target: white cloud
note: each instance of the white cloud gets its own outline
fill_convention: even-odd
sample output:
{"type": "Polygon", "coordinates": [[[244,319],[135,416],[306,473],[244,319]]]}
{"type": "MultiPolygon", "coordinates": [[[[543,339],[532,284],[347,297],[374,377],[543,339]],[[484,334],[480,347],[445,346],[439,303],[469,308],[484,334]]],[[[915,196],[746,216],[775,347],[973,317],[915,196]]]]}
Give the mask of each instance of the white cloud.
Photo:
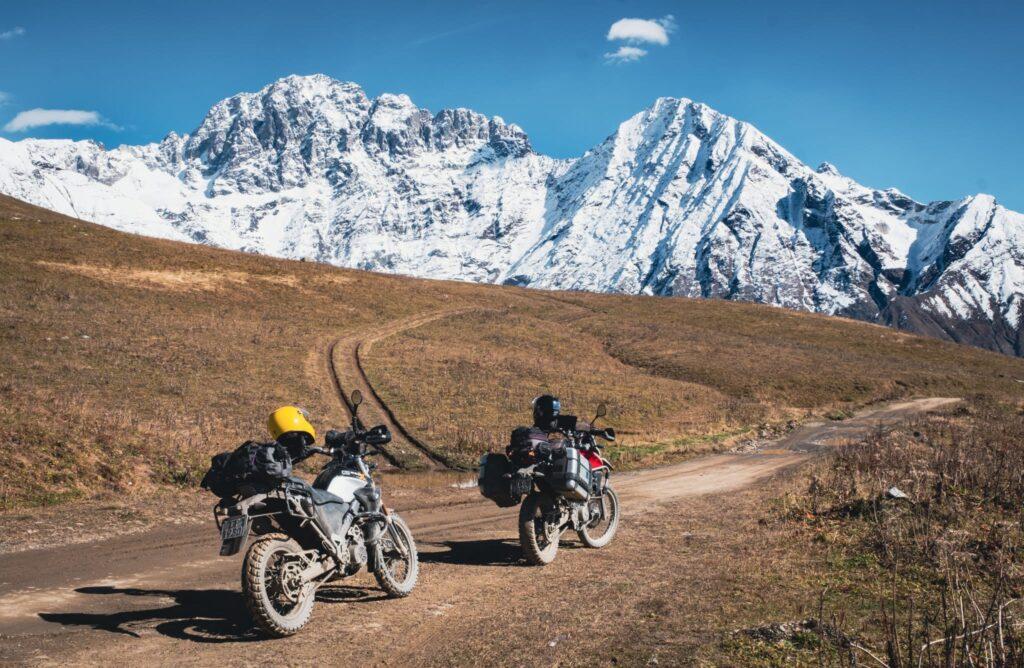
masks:
{"type": "Polygon", "coordinates": [[[38,108],[20,112],[3,127],[4,131],[11,132],[25,131],[37,127],[52,125],[97,125],[119,130],[119,127],[106,120],[97,112],[93,111],[75,110],[43,109],[38,108]]]}
{"type": "Polygon", "coordinates": [[[623,63],[636,61],[645,56],[648,52],[644,49],[633,46],[620,46],[617,51],[604,54],[605,59],[610,62],[623,63]]]}
{"type": "Polygon", "coordinates": [[[8,102],[10,98],[9,94],[3,91],[0,91],[0,106],[4,105],[8,102]]]}
{"type": "Polygon", "coordinates": [[[669,44],[669,35],[675,30],[676,24],[672,15],[668,15],[660,19],[623,18],[613,23],[608,32],[607,41],[615,41],[620,40],[635,44],[640,43],[649,43],[664,46],[669,44]]]}
{"type": "Polygon", "coordinates": [[[27,32],[24,28],[19,26],[9,30],[0,33],[0,40],[9,40],[18,37],[22,36],[27,32]]]}

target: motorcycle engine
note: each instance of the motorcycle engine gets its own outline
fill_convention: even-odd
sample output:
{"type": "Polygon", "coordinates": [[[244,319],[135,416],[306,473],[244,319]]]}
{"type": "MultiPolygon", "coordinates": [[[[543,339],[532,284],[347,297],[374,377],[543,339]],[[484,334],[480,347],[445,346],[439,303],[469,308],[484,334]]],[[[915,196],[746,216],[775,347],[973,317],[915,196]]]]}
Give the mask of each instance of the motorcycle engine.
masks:
{"type": "Polygon", "coordinates": [[[584,503],[574,505],[572,516],[573,527],[578,530],[580,528],[588,524],[592,520],[591,505],[584,503]]]}
{"type": "Polygon", "coordinates": [[[350,575],[356,572],[367,563],[368,555],[364,540],[363,533],[361,529],[354,527],[348,532],[347,539],[347,547],[346,574],[350,575]]]}

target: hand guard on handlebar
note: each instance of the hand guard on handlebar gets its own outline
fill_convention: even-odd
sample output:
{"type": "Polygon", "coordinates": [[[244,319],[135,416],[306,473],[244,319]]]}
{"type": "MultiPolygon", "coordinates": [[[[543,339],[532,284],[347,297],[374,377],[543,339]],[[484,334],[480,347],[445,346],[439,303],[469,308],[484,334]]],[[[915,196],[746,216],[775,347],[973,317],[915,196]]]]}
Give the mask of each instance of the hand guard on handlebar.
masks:
{"type": "Polygon", "coordinates": [[[364,440],[368,445],[378,446],[386,444],[390,442],[392,437],[387,427],[383,425],[378,425],[367,431],[364,436],[364,440]]]}

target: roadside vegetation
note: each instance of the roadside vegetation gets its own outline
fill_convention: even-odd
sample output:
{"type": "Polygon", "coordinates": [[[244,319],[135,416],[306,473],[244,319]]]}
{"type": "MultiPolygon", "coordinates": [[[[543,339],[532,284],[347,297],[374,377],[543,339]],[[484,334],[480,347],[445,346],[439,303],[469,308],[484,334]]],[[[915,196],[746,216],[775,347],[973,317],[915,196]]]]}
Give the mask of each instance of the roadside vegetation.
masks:
{"type": "Polygon", "coordinates": [[[734,660],[773,666],[782,663],[847,666],[1024,666],[1024,575],[1024,409],[1023,405],[975,398],[946,413],[924,417],[897,430],[843,447],[811,480],[805,492],[786,497],[782,505],[783,521],[803,526],[807,547],[822,559],[824,584],[817,592],[805,592],[811,616],[796,620],[781,620],[734,635],[725,644],[734,660]]]}
{"type": "Polygon", "coordinates": [[[17,508],[106,495],[128,498],[155,487],[195,487],[212,454],[264,434],[265,415],[279,404],[294,403],[309,409],[320,431],[348,422],[327,370],[327,348],[332,341],[422,313],[454,308],[470,310],[379,340],[363,355],[366,374],[402,423],[432,447],[471,466],[486,449],[503,447],[511,427],[529,420],[529,400],[544,389],[562,395],[569,409],[587,418],[600,400],[610,404],[610,421],[624,436],[609,452],[620,465],[647,465],[728,447],[735,441],[811,415],[840,414],[870,403],[901,396],[986,394],[996,397],[1021,396],[1024,361],[861,323],[739,303],[549,292],[388,276],[132,236],[0,197],[0,458],[0,508],[17,508]]]}

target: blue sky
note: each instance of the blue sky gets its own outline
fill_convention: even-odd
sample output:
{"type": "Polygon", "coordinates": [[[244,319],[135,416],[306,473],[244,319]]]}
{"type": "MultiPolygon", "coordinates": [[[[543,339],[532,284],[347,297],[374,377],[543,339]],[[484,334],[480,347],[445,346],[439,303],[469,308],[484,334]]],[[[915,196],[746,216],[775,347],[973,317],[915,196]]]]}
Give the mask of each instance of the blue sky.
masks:
{"type": "Polygon", "coordinates": [[[825,160],[868,186],[897,187],[920,200],[953,198],[980,191],[993,193],[1005,205],[1024,212],[1024,2],[903,2],[899,0],[851,2],[608,2],[336,2],[38,2],[8,3],[0,13],[0,124],[11,128],[17,113],[32,109],[91,111],[87,116],[22,116],[26,119],[73,122],[0,131],[0,136],[96,138],[109,145],[155,141],[171,130],[191,131],[213,103],[238,91],[255,90],[283,75],[319,72],[361,84],[370,95],[402,91],[433,111],[458,105],[501,116],[526,128],[537,151],[562,157],[579,155],[659,96],[686,96],[752,123],[813,167],[825,160]],[[614,22],[629,17],[662,21],[668,44],[648,34],[629,40],[606,39],[614,22]],[[629,63],[605,57],[623,46],[647,52],[629,63]]]}

